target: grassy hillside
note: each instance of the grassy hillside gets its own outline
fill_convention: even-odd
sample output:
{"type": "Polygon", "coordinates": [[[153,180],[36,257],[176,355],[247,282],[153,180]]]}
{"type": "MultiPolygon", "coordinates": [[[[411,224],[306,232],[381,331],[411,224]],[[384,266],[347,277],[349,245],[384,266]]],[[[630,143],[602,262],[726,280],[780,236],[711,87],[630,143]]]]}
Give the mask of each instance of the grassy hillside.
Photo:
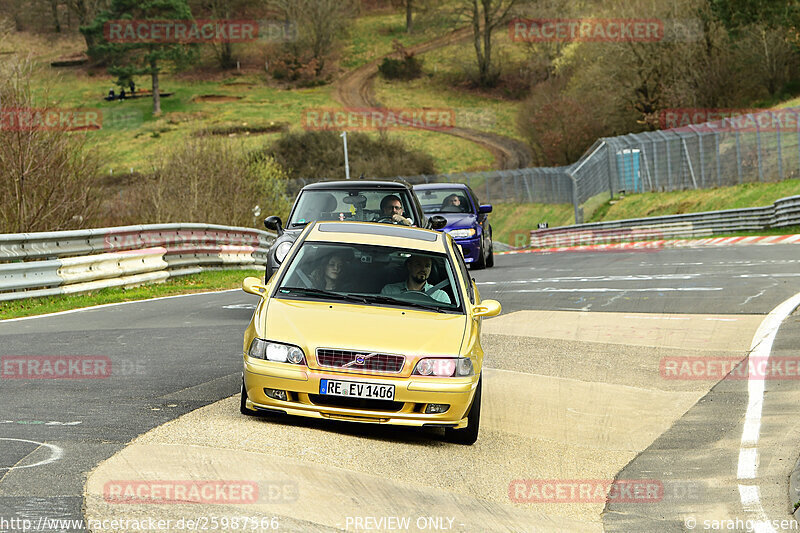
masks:
{"type": "MultiPolygon", "coordinates": [[[[152,160],[166,147],[209,129],[237,131],[226,135],[230,137],[246,138],[246,147],[254,148],[271,143],[284,129],[301,129],[304,110],[311,108],[341,108],[333,97],[334,87],[330,85],[305,89],[287,89],[253,66],[253,59],[239,71],[220,72],[211,65],[180,73],[164,72],[160,79],[161,90],[172,94],[162,99],[162,117],[152,117],[152,100],[148,98],[107,102],[102,99],[115,86],[113,78],[101,70],[91,71],[83,67],[51,68],[48,63],[57,57],[78,54],[84,49],[83,39],[76,36],[55,38],[25,33],[14,33],[3,42],[2,51],[20,54],[30,52],[38,63],[33,82],[37,93],[43,94],[48,87],[50,103],[60,108],[98,108],[104,113],[124,113],[133,117],[122,127],[109,127],[86,133],[92,146],[102,153],[106,172],[147,171],[152,160]]],[[[408,45],[432,39],[442,31],[434,22],[420,24],[420,31],[409,36],[404,31],[404,17],[393,14],[365,16],[357,20],[343,48],[341,65],[342,71],[356,67],[392,51],[392,42],[395,38],[408,45]]],[[[443,173],[485,170],[493,168],[494,160],[488,151],[462,139],[434,132],[413,130],[392,130],[388,134],[434,156],[437,171],[443,173]]],[[[481,101],[463,102],[460,108],[481,110],[481,101]]],[[[138,88],[150,88],[150,78],[136,78],[138,88]]],[[[245,49],[243,56],[251,58],[257,54],[245,49]]],[[[417,96],[416,107],[428,104],[417,96]]],[[[398,169],[398,175],[404,174],[403,169],[398,169]]]]}
{"type": "MultiPolygon", "coordinates": [[[[795,179],[776,183],[753,183],[714,189],[653,193],[631,194],[610,201],[606,200],[587,218],[586,222],[597,222],[656,216],[703,212],[716,210],[766,206],[781,198],[800,194],[800,180],[795,179]]],[[[574,212],[571,204],[546,205],[542,204],[495,204],[491,219],[495,239],[515,246],[516,234],[535,229],[538,222],[548,222],[550,227],[574,224],[574,212]]]]}

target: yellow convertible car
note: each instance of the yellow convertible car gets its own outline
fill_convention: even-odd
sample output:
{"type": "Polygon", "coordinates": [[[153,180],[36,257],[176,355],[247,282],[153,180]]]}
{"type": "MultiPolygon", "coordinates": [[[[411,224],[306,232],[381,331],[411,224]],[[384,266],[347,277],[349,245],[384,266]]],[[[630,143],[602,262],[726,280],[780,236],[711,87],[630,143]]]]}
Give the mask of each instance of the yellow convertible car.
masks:
{"type": "Polygon", "coordinates": [[[245,335],[243,347],[244,366],[240,408],[243,414],[278,413],[336,420],[445,428],[447,440],[470,445],[477,439],[480,415],[483,352],[480,342],[481,318],[500,314],[500,303],[491,299],[482,302],[459,249],[448,234],[395,225],[354,222],[317,222],[307,225],[281,266],[265,285],[259,278],[245,278],[243,290],[261,297],[245,335]]]}

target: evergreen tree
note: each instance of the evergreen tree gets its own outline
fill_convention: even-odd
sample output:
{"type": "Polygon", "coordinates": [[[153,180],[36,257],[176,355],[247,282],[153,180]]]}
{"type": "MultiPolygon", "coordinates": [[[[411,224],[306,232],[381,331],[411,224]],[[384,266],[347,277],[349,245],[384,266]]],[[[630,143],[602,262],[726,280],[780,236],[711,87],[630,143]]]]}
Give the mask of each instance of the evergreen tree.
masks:
{"type": "Polygon", "coordinates": [[[112,0],[110,8],[98,14],[90,25],[79,29],[93,45],[89,47],[88,53],[91,58],[104,62],[110,74],[118,77],[118,84],[124,88],[134,76],[149,75],[152,81],[153,107],[153,115],[160,115],[159,75],[166,61],[181,66],[192,59],[194,48],[192,44],[177,42],[164,37],[158,42],[132,39],[121,42],[114,38],[109,29],[116,25],[168,20],[188,21],[193,19],[187,0],[112,0]]]}

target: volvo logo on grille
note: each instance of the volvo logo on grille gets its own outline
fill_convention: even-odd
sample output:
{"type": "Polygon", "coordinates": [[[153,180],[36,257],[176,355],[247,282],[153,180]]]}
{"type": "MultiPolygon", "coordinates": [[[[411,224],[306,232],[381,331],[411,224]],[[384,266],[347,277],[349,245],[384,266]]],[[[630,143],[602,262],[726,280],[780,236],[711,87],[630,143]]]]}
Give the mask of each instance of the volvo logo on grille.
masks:
{"type": "Polygon", "coordinates": [[[371,358],[379,354],[375,353],[371,353],[369,354],[360,354],[356,355],[355,359],[343,365],[343,367],[349,367],[355,365],[361,366],[365,364],[366,360],[371,358]]]}

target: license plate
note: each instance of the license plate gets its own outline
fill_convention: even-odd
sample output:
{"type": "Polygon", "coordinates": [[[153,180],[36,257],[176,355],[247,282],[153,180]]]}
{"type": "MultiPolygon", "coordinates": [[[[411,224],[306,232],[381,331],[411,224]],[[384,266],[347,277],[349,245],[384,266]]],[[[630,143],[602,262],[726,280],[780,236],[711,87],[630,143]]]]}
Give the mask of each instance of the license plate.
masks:
{"type": "Polygon", "coordinates": [[[327,395],[373,399],[388,400],[394,400],[394,385],[381,384],[324,379],[320,379],[320,395],[327,395]]]}

